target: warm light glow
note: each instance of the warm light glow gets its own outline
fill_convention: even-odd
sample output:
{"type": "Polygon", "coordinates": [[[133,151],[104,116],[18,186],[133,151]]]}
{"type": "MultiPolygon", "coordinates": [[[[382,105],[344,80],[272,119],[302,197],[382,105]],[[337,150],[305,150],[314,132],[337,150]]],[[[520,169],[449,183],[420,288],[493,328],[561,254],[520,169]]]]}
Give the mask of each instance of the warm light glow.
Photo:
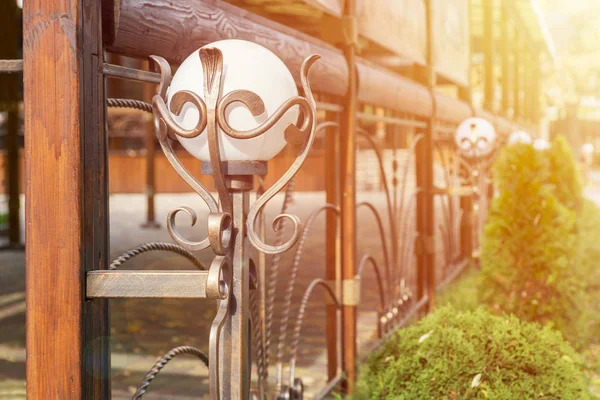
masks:
{"type": "MultiPolygon", "coordinates": [[[[250,130],[265,122],[287,99],[299,95],[293,77],[283,62],[269,50],[257,44],[239,40],[223,40],[204,46],[218,48],[223,53],[223,76],[221,86],[221,96],[233,91],[244,89],[254,92],[263,100],[266,112],[255,118],[243,104],[235,103],[228,108],[227,117],[232,128],[242,131],[250,130]]],[[[279,153],[285,146],[284,129],[297,121],[299,115],[298,106],[291,108],[270,130],[253,139],[233,139],[220,130],[219,140],[222,160],[269,160],[279,153]]],[[[169,91],[169,101],[174,93],[183,90],[189,90],[204,98],[204,82],[201,62],[198,49],[188,57],[181,65],[174,76],[169,91]]],[[[207,135],[204,131],[200,136],[190,139],[178,138],[184,148],[198,159],[209,162],[209,155],[207,135]]],[[[199,115],[194,106],[188,103],[184,107],[180,116],[173,117],[183,128],[190,129],[196,125],[199,115]]]]}

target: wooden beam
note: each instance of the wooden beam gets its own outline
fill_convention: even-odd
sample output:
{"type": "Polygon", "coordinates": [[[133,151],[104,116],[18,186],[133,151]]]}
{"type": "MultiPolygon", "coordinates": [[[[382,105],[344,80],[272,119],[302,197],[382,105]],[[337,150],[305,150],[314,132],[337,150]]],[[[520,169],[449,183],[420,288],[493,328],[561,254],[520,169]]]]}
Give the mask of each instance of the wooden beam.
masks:
{"type": "Polygon", "coordinates": [[[106,268],[108,253],[107,170],[104,94],[103,90],[101,29],[99,0],[29,0],[24,4],[24,74],[25,130],[28,136],[25,145],[26,169],[26,277],[27,311],[26,315],[27,357],[26,365],[28,399],[108,399],[110,395],[109,326],[106,300],[85,301],[85,271],[106,268]]]}
{"type": "Polygon", "coordinates": [[[117,53],[135,57],[145,58],[153,54],[162,56],[174,63],[179,63],[199,47],[212,42],[225,39],[239,39],[252,41],[262,45],[271,50],[285,62],[295,78],[299,78],[301,62],[310,54],[317,53],[323,57],[311,70],[311,83],[316,87],[324,88],[326,92],[337,95],[343,95],[346,91],[348,69],[343,56],[339,50],[304,34],[219,0],[182,0],[175,2],[168,0],[150,0],[142,2],[135,0],[114,0],[110,2],[105,2],[104,23],[106,43],[109,50],[117,53]]]}
{"type": "MultiPolygon", "coordinates": [[[[107,48],[113,52],[135,57],[146,58],[153,54],[160,55],[175,63],[181,62],[186,56],[200,47],[214,41],[233,38],[252,41],[265,46],[281,58],[292,72],[295,78],[299,78],[299,68],[303,60],[312,53],[319,53],[322,57],[311,70],[311,84],[314,90],[326,94],[341,96],[345,95],[348,83],[348,67],[341,51],[319,40],[219,0],[192,1],[184,0],[174,3],[168,0],[150,0],[143,2],[132,0],[114,0],[114,3],[104,1],[104,26],[107,48]]],[[[429,90],[423,85],[393,73],[368,61],[355,58],[359,76],[358,101],[426,117],[431,115],[432,102],[429,90]]]]}

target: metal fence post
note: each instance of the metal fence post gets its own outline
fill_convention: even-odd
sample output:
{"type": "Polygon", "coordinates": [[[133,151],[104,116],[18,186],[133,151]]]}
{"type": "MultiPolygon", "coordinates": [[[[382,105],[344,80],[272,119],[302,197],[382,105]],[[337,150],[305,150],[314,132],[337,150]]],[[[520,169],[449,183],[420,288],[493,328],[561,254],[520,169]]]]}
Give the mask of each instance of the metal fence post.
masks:
{"type": "MultiPolygon", "coordinates": [[[[152,119],[148,118],[148,121],[144,124],[145,128],[145,137],[144,139],[146,152],[145,157],[146,181],[146,220],[141,227],[148,228],[159,228],[160,224],[156,221],[155,212],[156,177],[156,170],[155,166],[156,160],[156,138],[154,130],[154,124],[152,119]]],[[[155,88],[151,85],[146,83],[144,87],[144,96],[147,102],[151,103],[155,88]]],[[[147,118],[145,114],[143,118],[147,118]]]]}
{"type": "Polygon", "coordinates": [[[104,80],[102,74],[103,51],[100,19],[102,14],[100,0],[29,0],[24,3],[24,76],[25,130],[28,136],[25,145],[26,167],[26,223],[27,227],[26,270],[27,399],[110,399],[109,326],[107,300],[85,298],[86,271],[106,268],[108,255],[107,140],[104,129],[104,80]]]}
{"type": "MultiPolygon", "coordinates": [[[[331,128],[326,131],[325,147],[326,145],[325,168],[326,204],[339,205],[339,159],[338,155],[339,149],[338,141],[340,136],[339,129],[331,128]]],[[[338,217],[335,213],[330,212],[326,214],[326,264],[325,279],[330,282],[336,281],[338,277],[339,254],[338,217]]],[[[334,379],[337,375],[338,369],[338,352],[342,350],[338,348],[338,326],[337,322],[338,310],[335,304],[328,300],[326,308],[326,323],[328,371],[328,380],[334,379]]],[[[327,112],[325,121],[334,121],[338,119],[337,113],[327,112]]],[[[323,99],[329,101],[328,96],[323,99]]]]}
{"type": "Polygon", "coordinates": [[[355,60],[357,41],[357,30],[355,17],[356,7],[356,0],[346,0],[343,13],[345,37],[344,52],[348,68],[348,87],[344,102],[344,112],[341,120],[340,139],[341,169],[340,173],[341,213],[341,226],[342,292],[342,318],[343,368],[347,378],[345,389],[348,393],[352,393],[355,379],[356,338],[356,305],[351,299],[355,296],[352,292],[356,269],[356,146],[356,124],[358,79],[355,60]]]}
{"type": "Polygon", "coordinates": [[[418,301],[427,296],[428,300],[425,306],[425,312],[430,311],[434,301],[436,284],[435,269],[435,236],[434,193],[434,174],[433,137],[435,129],[436,103],[435,93],[436,79],[436,74],[433,64],[433,17],[432,0],[427,0],[426,4],[427,14],[427,55],[428,65],[422,68],[418,79],[428,87],[430,91],[432,106],[431,116],[427,122],[423,139],[418,142],[416,149],[416,182],[418,190],[417,199],[417,220],[418,242],[416,247],[417,255],[417,289],[418,301]]]}

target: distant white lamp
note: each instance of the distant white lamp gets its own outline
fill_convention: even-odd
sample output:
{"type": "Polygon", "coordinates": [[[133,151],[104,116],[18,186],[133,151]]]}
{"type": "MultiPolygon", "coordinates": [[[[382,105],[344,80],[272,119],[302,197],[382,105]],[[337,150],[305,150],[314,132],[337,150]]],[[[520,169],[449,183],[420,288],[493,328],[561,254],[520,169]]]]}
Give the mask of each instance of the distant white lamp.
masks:
{"type": "Polygon", "coordinates": [[[532,144],[532,139],[530,135],[523,131],[519,130],[510,134],[509,138],[508,139],[508,145],[519,144],[532,144]]]}
{"type": "Polygon", "coordinates": [[[468,157],[484,157],[488,155],[493,151],[497,135],[493,125],[488,121],[482,118],[476,117],[465,119],[459,126],[455,134],[455,141],[461,153],[468,157]]]}
{"type": "Polygon", "coordinates": [[[547,140],[543,138],[539,138],[534,140],[533,145],[534,149],[539,151],[543,151],[548,150],[551,146],[548,140],[547,140]]]}
{"type": "MultiPolygon", "coordinates": [[[[222,96],[237,90],[246,90],[257,94],[264,104],[264,112],[257,116],[252,115],[250,110],[240,102],[231,104],[227,109],[226,116],[229,126],[238,131],[249,131],[264,123],[283,103],[299,94],[293,77],[283,61],[269,50],[255,43],[241,40],[225,40],[212,43],[208,46],[221,50],[223,63],[221,83],[222,96]]],[[[298,105],[290,109],[265,133],[249,139],[234,138],[219,129],[220,152],[222,161],[266,161],[277,155],[287,144],[284,134],[286,127],[297,122],[299,114],[298,105]]],[[[170,104],[174,94],[184,90],[193,92],[204,100],[204,75],[198,49],[185,59],[173,77],[169,90],[167,104],[170,104]]],[[[210,161],[208,141],[205,128],[204,133],[192,138],[178,137],[179,142],[193,156],[203,161],[210,161]]],[[[172,114],[173,119],[183,128],[190,129],[195,127],[199,118],[199,111],[192,103],[187,103],[183,107],[179,115],[172,114]]]]}
{"type": "Polygon", "coordinates": [[[587,166],[591,166],[593,161],[594,148],[593,144],[589,143],[587,143],[582,146],[582,152],[583,158],[587,166]]]}

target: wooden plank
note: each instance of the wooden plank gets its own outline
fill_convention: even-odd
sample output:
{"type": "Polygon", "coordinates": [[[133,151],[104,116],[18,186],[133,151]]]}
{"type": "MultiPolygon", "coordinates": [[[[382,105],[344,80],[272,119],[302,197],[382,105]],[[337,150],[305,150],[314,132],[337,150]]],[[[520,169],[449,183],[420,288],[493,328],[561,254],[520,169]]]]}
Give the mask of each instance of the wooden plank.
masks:
{"type": "Polygon", "coordinates": [[[27,383],[28,399],[106,399],[110,397],[108,337],[109,332],[106,300],[85,301],[85,271],[106,267],[108,252],[107,226],[106,138],[104,134],[104,104],[103,79],[101,74],[102,54],[99,0],[67,0],[61,1],[29,0],[24,7],[24,71],[25,127],[28,137],[25,145],[26,167],[26,229],[27,355],[27,383]]]}
{"type": "Polygon", "coordinates": [[[142,2],[135,0],[114,0],[113,5],[106,1],[104,12],[104,25],[107,32],[107,46],[110,51],[130,56],[144,58],[152,54],[160,55],[175,63],[179,63],[199,47],[212,42],[225,39],[239,39],[252,41],[262,45],[271,50],[285,62],[295,78],[299,79],[301,62],[312,53],[322,54],[322,58],[311,70],[310,80],[313,85],[333,94],[342,95],[346,92],[347,82],[347,66],[340,51],[318,40],[219,0],[182,0],[175,2],[168,0],[150,0],[142,2]]]}
{"type": "MultiPolygon", "coordinates": [[[[107,46],[113,52],[130,56],[145,58],[153,54],[162,56],[175,63],[181,62],[186,56],[199,47],[214,41],[234,38],[252,41],[267,47],[281,58],[292,72],[295,78],[299,78],[299,68],[304,58],[313,53],[319,53],[322,57],[311,70],[311,85],[315,91],[333,95],[345,95],[348,81],[348,68],[341,51],[319,40],[219,0],[192,1],[188,0],[173,3],[168,0],[150,0],[143,2],[132,0],[115,0],[114,6],[109,2],[104,2],[104,28],[107,38],[107,46]]],[[[357,58],[357,68],[359,75],[358,101],[426,117],[431,115],[432,105],[430,93],[426,87],[371,63],[357,58]]]]}
{"type": "Polygon", "coordinates": [[[425,64],[426,48],[425,5],[423,0],[362,0],[358,1],[357,22],[360,34],[396,54],[407,57],[419,64],[425,64]]]}
{"type": "Polygon", "coordinates": [[[407,78],[401,77],[384,69],[364,61],[357,63],[357,68],[360,79],[359,80],[358,97],[359,101],[370,104],[382,106],[398,111],[402,111],[424,117],[431,116],[433,106],[430,93],[426,87],[407,78]]]}
{"type": "Polygon", "coordinates": [[[91,271],[87,275],[86,297],[91,298],[206,298],[206,287],[208,275],[208,271],[167,270],[163,271],[131,270],[121,270],[117,271],[91,271]]]}
{"type": "Polygon", "coordinates": [[[432,63],[437,73],[462,86],[469,86],[470,62],[470,39],[469,0],[435,0],[432,5],[433,18],[432,33],[433,58],[432,63]]]}

